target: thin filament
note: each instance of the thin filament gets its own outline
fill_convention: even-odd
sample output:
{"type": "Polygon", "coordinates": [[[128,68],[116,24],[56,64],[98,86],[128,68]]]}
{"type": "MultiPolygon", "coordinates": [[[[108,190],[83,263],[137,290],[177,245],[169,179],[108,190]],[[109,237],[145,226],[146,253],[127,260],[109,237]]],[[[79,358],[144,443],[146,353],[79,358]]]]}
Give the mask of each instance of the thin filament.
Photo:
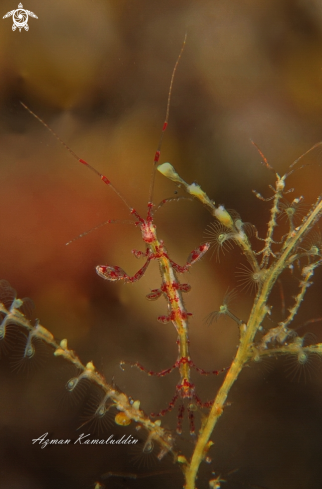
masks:
{"type": "Polygon", "coordinates": [[[66,246],[89,234],[93,231],[94,231],[102,227],[107,224],[136,224],[136,222],[132,220],[108,220],[84,232],[66,243],[66,246]]]}
{"type": "Polygon", "coordinates": [[[171,97],[174,79],[177,68],[178,65],[185,47],[187,36],[186,32],[181,50],[177,59],[172,73],[168,95],[167,105],[166,112],[165,120],[163,125],[161,134],[157,150],[154,157],[152,173],[149,194],[149,202],[152,203],[153,199],[153,195],[155,176],[155,167],[159,160],[160,156],[162,143],[164,135],[166,129],[168,124],[170,107],[171,97]]]}
{"type": "Polygon", "coordinates": [[[105,184],[109,185],[112,189],[118,196],[123,202],[130,211],[134,210],[128,203],[124,197],[114,185],[110,181],[107,177],[102,174],[91,165],[77,155],[54,131],[51,127],[47,124],[28,107],[24,103],[20,101],[21,105],[32,115],[56,138],[60,143],[76,160],[89,168],[93,172],[100,177],[100,178],[105,184]]]}

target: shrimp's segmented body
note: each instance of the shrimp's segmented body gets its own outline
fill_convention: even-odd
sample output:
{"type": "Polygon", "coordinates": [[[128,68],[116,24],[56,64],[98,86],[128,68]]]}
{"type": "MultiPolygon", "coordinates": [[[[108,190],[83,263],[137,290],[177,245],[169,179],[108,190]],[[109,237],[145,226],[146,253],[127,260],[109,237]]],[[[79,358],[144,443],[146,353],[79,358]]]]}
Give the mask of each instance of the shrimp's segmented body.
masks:
{"type": "MultiPolygon", "coordinates": [[[[166,298],[168,305],[168,314],[157,317],[159,321],[164,324],[172,322],[177,331],[178,357],[176,361],[171,367],[160,372],[149,371],[137,362],[133,365],[146,372],[150,375],[164,376],[177,368],[180,373],[180,381],[176,387],[176,393],[166,409],[150,415],[157,416],[162,416],[173,409],[178,398],[182,400],[179,410],[177,430],[180,434],[182,430],[182,421],[185,408],[183,401],[187,399],[187,407],[190,423],[190,431],[194,433],[194,417],[193,412],[196,408],[196,404],[202,407],[210,407],[212,402],[202,403],[195,393],[195,387],[190,378],[191,368],[195,368],[201,375],[216,374],[224,370],[207,372],[200,368],[196,367],[189,355],[188,319],[191,314],[185,308],[182,293],[189,292],[191,286],[178,280],[177,274],[184,273],[208,251],[210,243],[202,244],[191,252],[185,265],[181,266],[175,263],[169,256],[163,242],[158,239],[153,218],[153,193],[156,168],[160,157],[162,140],[168,124],[169,112],[172,89],[175,73],[185,45],[186,36],[172,73],[168,97],[165,121],[163,123],[160,141],[154,157],[149,199],[146,219],[142,218],[134,208],[130,206],[125,198],[106,176],[102,174],[87,162],[78,156],[45,122],[22,103],[23,107],[42,123],[79,163],[85,166],[99,177],[101,181],[112,189],[122,201],[136,220],[131,222],[140,228],[142,236],[146,249],[142,251],[133,250],[132,253],[138,258],[146,258],[145,263],[133,276],[129,276],[120,266],[99,265],[95,268],[100,277],[110,281],[118,281],[122,280],[126,283],[133,283],[140,279],[144,274],[152,260],[158,260],[162,281],[159,289],[154,289],[146,296],[150,300],[156,300],[162,295],[166,298]]],[[[110,224],[116,222],[111,219],[102,224],[110,224]]],[[[166,203],[169,199],[165,199],[157,208],[166,203]]],[[[78,237],[86,235],[89,231],[78,237]]],[[[126,362],[121,362],[122,366],[126,362]]]]}

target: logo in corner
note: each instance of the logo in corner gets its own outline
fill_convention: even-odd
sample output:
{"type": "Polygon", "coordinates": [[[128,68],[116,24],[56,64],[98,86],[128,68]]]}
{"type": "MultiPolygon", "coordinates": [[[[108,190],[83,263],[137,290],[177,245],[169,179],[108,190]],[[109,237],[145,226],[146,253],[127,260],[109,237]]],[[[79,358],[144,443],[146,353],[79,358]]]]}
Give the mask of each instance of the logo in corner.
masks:
{"type": "Polygon", "coordinates": [[[19,2],[18,9],[8,12],[3,17],[3,19],[10,17],[11,15],[13,20],[12,30],[14,31],[18,28],[20,33],[22,28],[24,28],[26,32],[27,31],[29,30],[28,19],[29,16],[38,19],[38,17],[32,12],[28,10],[23,9],[23,5],[19,2]]]}

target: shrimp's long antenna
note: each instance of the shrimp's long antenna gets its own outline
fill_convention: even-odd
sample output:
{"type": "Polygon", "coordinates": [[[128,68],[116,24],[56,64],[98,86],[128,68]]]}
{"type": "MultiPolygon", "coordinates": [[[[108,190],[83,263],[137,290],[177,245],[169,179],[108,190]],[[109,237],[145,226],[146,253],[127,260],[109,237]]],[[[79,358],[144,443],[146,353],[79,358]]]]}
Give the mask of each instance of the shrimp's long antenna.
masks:
{"type": "Polygon", "coordinates": [[[293,168],[298,162],[300,160],[310,152],[316,148],[322,145],[322,141],[320,141],[312,146],[311,148],[306,151],[299,157],[290,165],[290,168],[293,168]]]}
{"type": "Polygon", "coordinates": [[[68,242],[67,241],[66,246],[80,239],[94,231],[98,230],[99,229],[107,224],[134,224],[135,226],[136,222],[133,220],[108,220],[82,233],[68,242]]]}
{"type": "Polygon", "coordinates": [[[269,163],[267,159],[257,144],[251,139],[251,143],[257,150],[260,155],[263,159],[262,163],[267,169],[275,174],[276,174],[275,170],[274,169],[269,163]]]}
{"type": "Polygon", "coordinates": [[[118,196],[123,202],[133,215],[134,214],[140,221],[140,218],[137,213],[128,203],[124,197],[115,186],[111,183],[109,179],[84,160],[79,157],[61,138],[57,135],[51,127],[47,124],[27,106],[22,102],[20,101],[21,105],[33,116],[58,140],[62,146],[66,148],[73,157],[79,162],[87,167],[93,172],[100,177],[100,178],[105,184],[109,185],[112,189],[118,196]]]}
{"type": "MultiPolygon", "coordinates": [[[[184,39],[180,52],[173,69],[169,88],[167,104],[165,120],[163,124],[162,130],[157,150],[154,157],[152,173],[149,194],[149,204],[152,204],[153,199],[153,195],[155,176],[155,172],[156,166],[159,161],[161,150],[162,143],[165,131],[166,131],[168,124],[170,107],[171,97],[174,79],[177,68],[185,47],[187,36],[186,32],[184,39]]],[[[150,205],[148,209],[152,211],[152,205],[150,205]]]]}

